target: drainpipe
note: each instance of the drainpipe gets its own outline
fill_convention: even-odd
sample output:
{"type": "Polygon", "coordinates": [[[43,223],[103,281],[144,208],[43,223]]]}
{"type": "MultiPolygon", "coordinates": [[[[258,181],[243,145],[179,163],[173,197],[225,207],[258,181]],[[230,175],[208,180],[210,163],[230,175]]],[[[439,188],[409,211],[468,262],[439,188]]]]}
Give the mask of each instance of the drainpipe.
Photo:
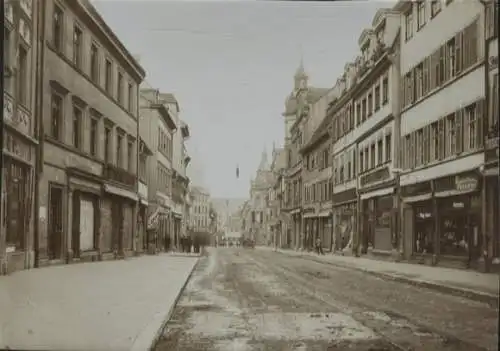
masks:
{"type": "MultiPolygon", "coordinates": [[[[34,4],[36,10],[37,26],[36,65],[37,72],[35,86],[36,86],[35,115],[35,132],[38,137],[38,147],[36,151],[35,174],[34,213],[35,211],[34,222],[34,246],[35,260],[34,264],[35,268],[39,268],[40,253],[40,182],[43,171],[44,147],[43,101],[44,85],[45,52],[46,32],[46,0],[40,0],[34,4]]],[[[47,224],[45,220],[43,224],[47,224]]]]}

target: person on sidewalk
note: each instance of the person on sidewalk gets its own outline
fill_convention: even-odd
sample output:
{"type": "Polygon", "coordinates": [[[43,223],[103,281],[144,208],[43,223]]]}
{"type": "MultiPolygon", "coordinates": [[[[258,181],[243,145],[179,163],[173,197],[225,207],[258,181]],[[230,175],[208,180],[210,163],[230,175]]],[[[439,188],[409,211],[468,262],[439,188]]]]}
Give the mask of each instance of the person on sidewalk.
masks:
{"type": "Polygon", "coordinates": [[[319,254],[324,255],[324,252],[323,251],[321,239],[318,237],[316,240],[316,251],[318,254],[319,256],[319,254]]]}

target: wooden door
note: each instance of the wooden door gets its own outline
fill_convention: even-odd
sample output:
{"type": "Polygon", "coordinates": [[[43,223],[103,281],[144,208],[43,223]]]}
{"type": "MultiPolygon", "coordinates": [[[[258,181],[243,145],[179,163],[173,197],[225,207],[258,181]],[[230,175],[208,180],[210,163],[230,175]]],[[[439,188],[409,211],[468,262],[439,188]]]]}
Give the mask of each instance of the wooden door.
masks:
{"type": "Polygon", "coordinates": [[[95,213],[93,200],[85,198],[80,198],[80,222],[79,231],[80,251],[88,251],[93,250],[95,246],[94,239],[94,215],[95,213]]]}
{"type": "Polygon", "coordinates": [[[63,191],[62,187],[51,185],[49,192],[48,235],[48,240],[47,251],[49,259],[59,259],[62,257],[63,231],[63,191]]]}

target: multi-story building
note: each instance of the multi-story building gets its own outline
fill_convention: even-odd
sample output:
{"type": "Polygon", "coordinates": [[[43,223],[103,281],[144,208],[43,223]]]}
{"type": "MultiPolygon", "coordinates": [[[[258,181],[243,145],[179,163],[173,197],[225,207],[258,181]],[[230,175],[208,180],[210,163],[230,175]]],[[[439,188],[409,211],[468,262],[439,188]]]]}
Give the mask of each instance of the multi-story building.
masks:
{"type": "Polygon", "coordinates": [[[209,232],[211,227],[211,223],[210,212],[211,207],[210,195],[207,190],[200,186],[192,186],[191,191],[192,201],[190,217],[191,222],[190,226],[195,233],[209,232]]]}
{"type": "Polygon", "coordinates": [[[287,214],[289,219],[285,227],[285,231],[291,230],[292,234],[292,245],[296,248],[306,246],[306,237],[303,232],[302,209],[303,190],[302,169],[303,162],[299,151],[303,145],[307,142],[318,123],[321,122],[314,119],[314,123],[305,123],[309,114],[311,105],[317,101],[330,90],[323,88],[316,88],[308,85],[308,77],[301,62],[294,76],[294,89],[287,98],[285,104],[285,112],[282,114],[285,120],[285,140],[284,147],[286,151],[287,165],[285,175],[285,181],[286,187],[284,197],[283,212],[287,214]]]}
{"type": "Polygon", "coordinates": [[[135,250],[137,214],[138,87],[145,75],[144,70],[121,43],[88,0],[76,1],[45,1],[41,16],[43,30],[41,34],[42,51],[40,55],[39,89],[41,95],[40,156],[43,161],[38,188],[38,204],[36,217],[40,220],[36,244],[37,260],[40,265],[50,262],[59,262],[83,259],[101,259],[111,257],[124,257],[135,250]]]}
{"type": "Polygon", "coordinates": [[[180,236],[185,234],[186,198],[188,191],[189,180],[186,174],[186,169],[190,159],[188,155],[185,143],[189,136],[189,128],[187,124],[181,120],[179,115],[180,111],[178,102],[173,94],[160,94],[159,98],[171,114],[175,127],[171,134],[172,142],[172,156],[171,160],[172,170],[172,189],[171,196],[172,200],[171,217],[171,240],[174,246],[178,246],[180,236]]]}
{"type": "Polygon", "coordinates": [[[33,215],[34,209],[34,192],[36,180],[36,147],[38,143],[36,133],[39,122],[37,108],[39,101],[39,97],[36,93],[36,63],[37,53],[36,46],[39,26],[37,13],[40,2],[27,0],[21,1],[4,1],[4,32],[3,43],[4,51],[3,76],[4,82],[3,119],[4,123],[3,145],[2,192],[0,238],[0,275],[16,270],[33,267],[35,263],[35,255],[36,245],[34,233],[38,223],[33,215]]]}
{"type": "Polygon", "coordinates": [[[486,133],[485,148],[484,187],[485,195],[484,200],[483,221],[485,237],[485,247],[484,254],[488,263],[492,258],[492,263],[496,266],[500,265],[500,255],[499,196],[498,178],[499,156],[499,125],[498,120],[500,112],[498,98],[499,93],[498,86],[499,82],[498,75],[498,5],[496,1],[489,1],[485,8],[485,14],[486,64],[485,75],[488,118],[485,129],[486,133]]]}
{"type": "Polygon", "coordinates": [[[321,240],[323,247],[331,248],[333,240],[332,219],[332,205],[331,198],[333,190],[331,160],[331,140],[328,126],[332,123],[326,115],[328,103],[339,94],[335,89],[331,89],[318,100],[311,104],[310,112],[306,121],[306,125],[310,124],[314,125],[308,130],[314,131],[311,136],[306,136],[306,141],[304,146],[299,150],[303,161],[302,166],[303,191],[304,197],[302,201],[304,229],[306,237],[307,246],[312,248],[318,236],[321,240]],[[319,120],[319,126],[317,126],[319,120]]]}
{"type": "Polygon", "coordinates": [[[271,241],[271,233],[267,219],[268,219],[268,190],[273,184],[273,176],[270,170],[267,157],[267,152],[264,150],[262,154],[260,163],[255,178],[251,180],[250,189],[250,205],[251,209],[250,228],[250,238],[255,241],[258,245],[268,245],[271,241]]]}
{"type": "Polygon", "coordinates": [[[482,234],[482,183],[479,176],[484,163],[484,126],[486,106],[485,101],[485,71],[484,8],[480,1],[450,1],[414,2],[400,1],[394,8],[401,12],[400,59],[402,84],[401,115],[401,169],[400,180],[402,203],[402,228],[405,257],[419,257],[422,261],[434,264],[438,262],[462,266],[475,266],[482,253],[484,238],[482,234]]]}
{"type": "Polygon", "coordinates": [[[292,238],[291,235],[291,231],[284,229],[281,213],[282,197],[284,188],[283,184],[284,182],[283,175],[286,165],[286,154],[283,148],[277,149],[273,147],[272,161],[271,162],[270,169],[272,176],[272,183],[268,190],[268,221],[272,235],[273,245],[280,247],[290,247],[292,238]]]}
{"type": "Polygon", "coordinates": [[[397,252],[397,219],[399,215],[397,177],[398,157],[393,153],[398,146],[400,132],[399,69],[399,51],[400,13],[386,9],[381,9],[375,15],[370,29],[363,30],[358,41],[361,52],[357,64],[357,72],[356,83],[350,92],[353,103],[346,105],[347,113],[337,115],[335,121],[339,137],[348,134],[356,147],[341,155],[337,161],[334,175],[340,183],[356,178],[359,211],[357,231],[359,235],[355,241],[359,246],[361,253],[391,254],[397,252]],[[354,170],[354,164],[357,159],[357,166],[354,170]]]}
{"type": "Polygon", "coordinates": [[[148,193],[148,213],[147,218],[148,244],[159,250],[168,250],[173,242],[172,233],[172,224],[173,220],[172,181],[173,136],[177,128],[170,109],[159,90],[144,86],[140,92],[140,133],[141,137],[152,152],[152,156],[144,160],[147,175],[148,193]]]}

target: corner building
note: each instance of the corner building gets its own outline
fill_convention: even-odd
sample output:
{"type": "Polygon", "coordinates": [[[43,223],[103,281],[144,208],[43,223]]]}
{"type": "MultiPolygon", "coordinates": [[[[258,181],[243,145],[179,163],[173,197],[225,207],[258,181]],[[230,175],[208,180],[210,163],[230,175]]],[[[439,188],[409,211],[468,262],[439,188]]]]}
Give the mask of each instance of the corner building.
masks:
{"type": "Polygon", "coordinates": [[[39,204],[36,217],[40,220],[37,244],[37,260],[39,265],[82,260],[97,260],[131,255],[135,251],[138,198],[137,180],[138,122],[138,86],[146,74],[106,24],[89,1],[70,1],[46,0],[42,9],[43,31],[42,36],[43,50],[40,57],[40,72],[43,114],[43,121],[40,129],[42,172],[38,190],[39,204]]]}
{"type": "Polygon", "coordinates": [[[400,179],[402,206],[402,227],[404,252],[407,259],[415,259],[431,264],[440,264],[461,267],[474,267],[480,262],[484,240],[482,219],[483,183],[480,171],[484,163],[483,145],[484,141],[485,101],[485,66],[484,7],[480,1],[449,1],[415,2],[400,1],[395,8],[401,12],[401,78],[402,82],[401,111],[401,174],[400,179]]]}

